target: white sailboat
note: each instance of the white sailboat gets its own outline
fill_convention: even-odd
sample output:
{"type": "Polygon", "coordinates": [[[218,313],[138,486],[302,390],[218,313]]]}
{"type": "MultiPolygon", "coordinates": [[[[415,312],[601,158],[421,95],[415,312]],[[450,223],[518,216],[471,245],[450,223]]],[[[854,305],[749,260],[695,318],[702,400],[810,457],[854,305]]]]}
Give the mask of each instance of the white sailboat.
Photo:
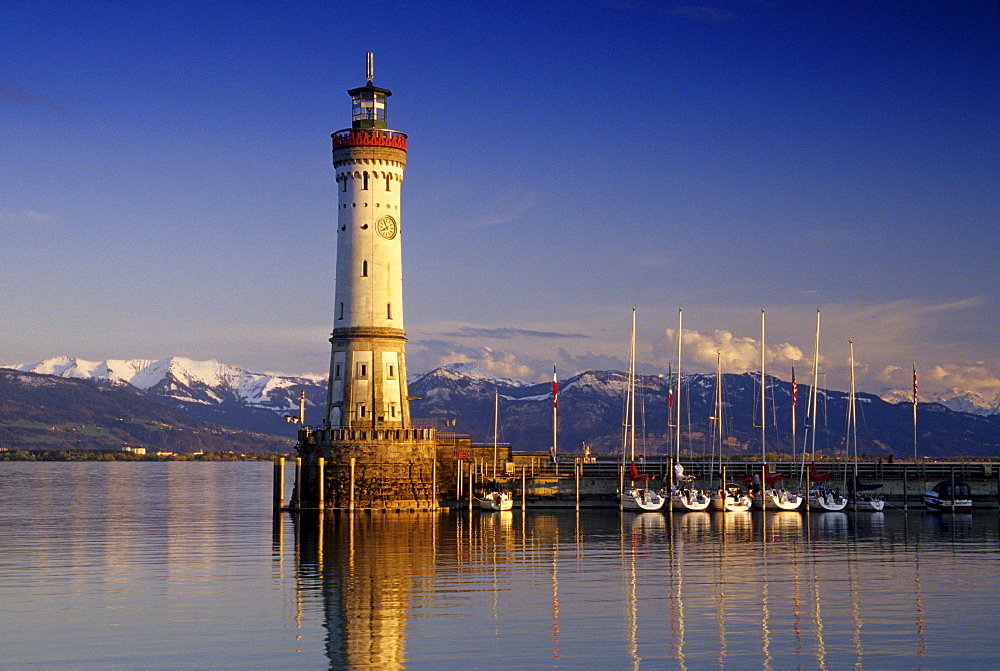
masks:
{"type": "Polygon", "coordinates": [[[760,375],[761,419],[761,444],[762,472],[760,476],[763,480],[761,490],[754,493],[754,506],[763,509],[772,506],[780,510],[794,511],[800,509],[805,499],[797,493],[793,492],[782,486],[775,486],[784,478],[784,474],[771,474],[768,469],[766,453],[767,396],[766,391],[765,360],[765,311],[761,309],[761,371],[760,375]]]}
{"type": "Polygon", "coordinates": [[[678,309],[677,355],[677,377],[678,381],[675,402],[676,411],[675,418],[676,438],[675,445],[673,486],[671,490],[671,495],[675,510],[681,510],[702,511],[708,508],[711,503],[711,497],[700,488],[691,486],[697,476],[684,473],[684,466],[680,463],[682,386],[681,379],[682,329],[682,310],[678,309]]]}
{"type": "Polygon", "coordinates": [[[818,426],[818,375],[820,339],[820,310],[817,308],[812,384],[810,391],[810,398],[807,414],[810,423],[807,425],[806,442],[811,438],[811,446],[810,483],[808,504],[811,511],[841,511],[847,506],[847,499],[836,490],[828,488],[824,483],[832,477],[832,473],[820,473],[815,465],[815,445],[818,426]]]}
{"type": "Polygon", "coordinates": [[[659,492],[645,486],[654,476],[639,473],[635,465],[635,409],[636,405],[635,394],[635,308],[633,307],[627,388],[626,392],[625,417],[623,424],[623,448],[622,457],[624,466],[625,459],[629,459],[629,485],[620,492],[622,510],[645,512],[661,511],[666,501],[665,497],[659,492]]]}
{"type": "MultiPolygon", "coordinates": [[[[714,494],[712,499],[714,509],[732,512],[743,512],[751,510],[752,502],[739,484],[727,482],[727,469],[722,460],[722,447],[724,443],[723,394],[723,381],[721,369],[721,350],[717,355],[717,365],[715,399],[715,406],[713,419],[715,426],[713,444],[718,445],[719,453],[719,472],[721,476],[720,486],[714,494]]],[[[714,458],[715,452],[713,446],[712,471],[714,478],[714,458]]]]}
{"type": "Polygon", "coordinates": [[[850,340],[850,365],[851,369],[848,408],[847,439],[846,449],[849,453],[853,453],[853,482],[850,488],[855,511],[881,511],[884,507],[885,501],[883,496],[875,494],[874,491],[882,487],[882,484],[861,484],[858,477],[857,419],[856,404],[855,367],[853,340],[850,340]]]}
{"type": "Polygon", "coordinates": [[[490,488],[480,496],[476,498],[477,505],[480,509],[490,511],[507,511],[512,510],[513,500],[509,493],[501,490],[496,480],[498,449],[499,398],[497,389],[495,392],[494,419],[493,456],[493,478],[490,488]]]}

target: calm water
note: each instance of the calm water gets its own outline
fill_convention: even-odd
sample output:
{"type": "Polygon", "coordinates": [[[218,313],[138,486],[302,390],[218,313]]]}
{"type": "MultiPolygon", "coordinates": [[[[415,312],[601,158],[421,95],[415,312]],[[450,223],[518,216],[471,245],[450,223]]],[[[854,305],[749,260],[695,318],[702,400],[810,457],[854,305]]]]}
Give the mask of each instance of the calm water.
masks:
{"type": "Polygon", "coordinates": [[[605,669],[978,668],[994,667],[999,650],[1000,538],[996,511],[957,516],[912,512],[800,515],[796,513],[638,515],[614,511],[481,513],[346,515],[272,519],[270,463],[0,463],[0,668],[218,668],[605,669]]]}

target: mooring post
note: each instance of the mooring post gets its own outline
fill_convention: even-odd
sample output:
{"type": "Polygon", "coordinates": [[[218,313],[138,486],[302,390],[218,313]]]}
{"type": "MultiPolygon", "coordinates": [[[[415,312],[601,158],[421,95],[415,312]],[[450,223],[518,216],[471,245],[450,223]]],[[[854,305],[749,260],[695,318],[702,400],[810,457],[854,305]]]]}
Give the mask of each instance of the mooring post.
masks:
{"type": "Polygon", "coordinates": [[[580,506],[580,496],[581,474],[581,470],[582,470],[579,458],[574,458],[575,498],[575,508],[577,512],[579,512],[580,506]]]}
{"type": "Polygon", "coordinates": [[[619,464],[619,511],[621,512],[623,509],[624,485],[624,463],[619,464]]]}
{"type": "Polygon", "coordinates": [[[956,500],[955,491],[955,467],[952,465],[950,468],[951,492],[951,512],[954,513],[955,511],[955,498],[956,500]]]}
{"type": "Polygon", "coordinates": [[[349,510],[352,511],[355,509],[355,474],[356,458],[351,456],[350,461],[350,469],[349,510]]]}
{"type": "Polygon", "coordinates": [[[908,468],[904,463],[902,466],[903,490],[903,508],[904,512],[908,511],[908,468]]]}
{"type": "Polygon", "coordinates": [[[295,500],[295,507],[297,510],[301,510],[302,487],[302,460],[300,456],[295,459],[296,466],[295,467],[295,491],[296,495],[295,500]]]}
{"type": "Polygon", "coordinates": [[[762,512],[766,511],[766,499],[765,495],[767,484],[767,465],[765,461],[761,468],[761,480],[759,493],[761,497],[761,508],[762,512]]]}
{"type": "Polygon", "coordinates": [[[325,501],[325,494],[324,490],[325,478],[325,460],[322,456],[317,459],[318,493],[318,498],[317,503],[320,510],[324,509],[325,501]]]}
{"type": "MultiPolygon", "coordinates": [[[[522,465],[522,485],[521,508],[523,514],[526,508],[526,468],[522,465]]],[[[997,495],[1000,497],[1000,494],[997,495]]]]}
{"type": "Polygon", "coordinates": [[[276,457],[274,461],[274,481],[273,486],[274,506],[274,510],[281,510],[284,505],[284,457],[276,457]]]}

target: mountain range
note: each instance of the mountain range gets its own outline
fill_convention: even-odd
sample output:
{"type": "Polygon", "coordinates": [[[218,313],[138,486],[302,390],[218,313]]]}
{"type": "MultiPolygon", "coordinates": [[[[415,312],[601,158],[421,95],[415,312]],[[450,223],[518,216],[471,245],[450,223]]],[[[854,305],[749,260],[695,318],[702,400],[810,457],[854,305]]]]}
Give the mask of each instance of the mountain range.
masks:
{"type": "MultiPolygon", "coordinates": [[[[284,415],[297,415],[299,393],[306,391],[306,423],[320,424],[326,392],[323,378],[253,373],[216,361],[196,361],[177,356],[158,360],[112,360],[93,362],[67,356],[10,368],[44,377],[77,378],[99,388],[126,392],[183,412],[193,418],[232,428],[290,438],[295,434],[284,415]]],[[[552,383],[535,384],[493,376],[471,364],[452,364],[412,378],[409,385],[414,421],[433,424],[442,430],[470,435],[477,443],[493,441],[494,393],[499,395],[499,439],[522,451],[547,450],[552,443],[552,383]]],[[[618,371],[585,371],[559,382],[558,451],[579,453],[585,443],[596,453],[614,453],[621,449],[626,374],[618,371]]],[[[956,411],[940,403],[919,403],[917,448],[920,456],[1000,456],[1000,414],[956,411]]],[[[858,441],[861,454],[902,457],[913,454],[912,402],[893,403],[873,394],[858,394],[858,441]]],[[[723,416],[724,452],[735,455],[759,455],[761,447],[759,374],[723,374],[723,416]]],[[[803,449],[808,385],[798,385],[796,416],[796,450],[792,445],[792,383],[768,376],[765,380],[768,400],[765,439],[766,451],[787,454],[803,449]]],[[[710,449],[715,431],[714,415],[715,375],[685,374],[681,391],[683,452],[698,454],[710,449]]],[[[638,441],[647,454],[661,453],[668,447],[668,380],[662,376],[637,376],[638,441]]],[[[818,393],[816,447],[819,454],[843,454],[848,394],[822,389],[818,393]]],[[[0,408],[0,426],[10,419],[0,408]]]]}

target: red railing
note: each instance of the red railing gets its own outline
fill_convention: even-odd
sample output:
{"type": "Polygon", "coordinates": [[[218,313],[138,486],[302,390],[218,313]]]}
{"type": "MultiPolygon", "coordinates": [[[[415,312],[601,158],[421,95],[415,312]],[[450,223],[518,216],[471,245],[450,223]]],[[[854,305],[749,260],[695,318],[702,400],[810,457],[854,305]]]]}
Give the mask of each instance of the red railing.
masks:
{"type": "Polygon", "coordinates": [[[345,129],[332,134],[333,149],[352,146],[370,146],[389,147],[406,150],[407,135],[398,131],[383,129],[367,129],[363,130],[345,129]]]}

